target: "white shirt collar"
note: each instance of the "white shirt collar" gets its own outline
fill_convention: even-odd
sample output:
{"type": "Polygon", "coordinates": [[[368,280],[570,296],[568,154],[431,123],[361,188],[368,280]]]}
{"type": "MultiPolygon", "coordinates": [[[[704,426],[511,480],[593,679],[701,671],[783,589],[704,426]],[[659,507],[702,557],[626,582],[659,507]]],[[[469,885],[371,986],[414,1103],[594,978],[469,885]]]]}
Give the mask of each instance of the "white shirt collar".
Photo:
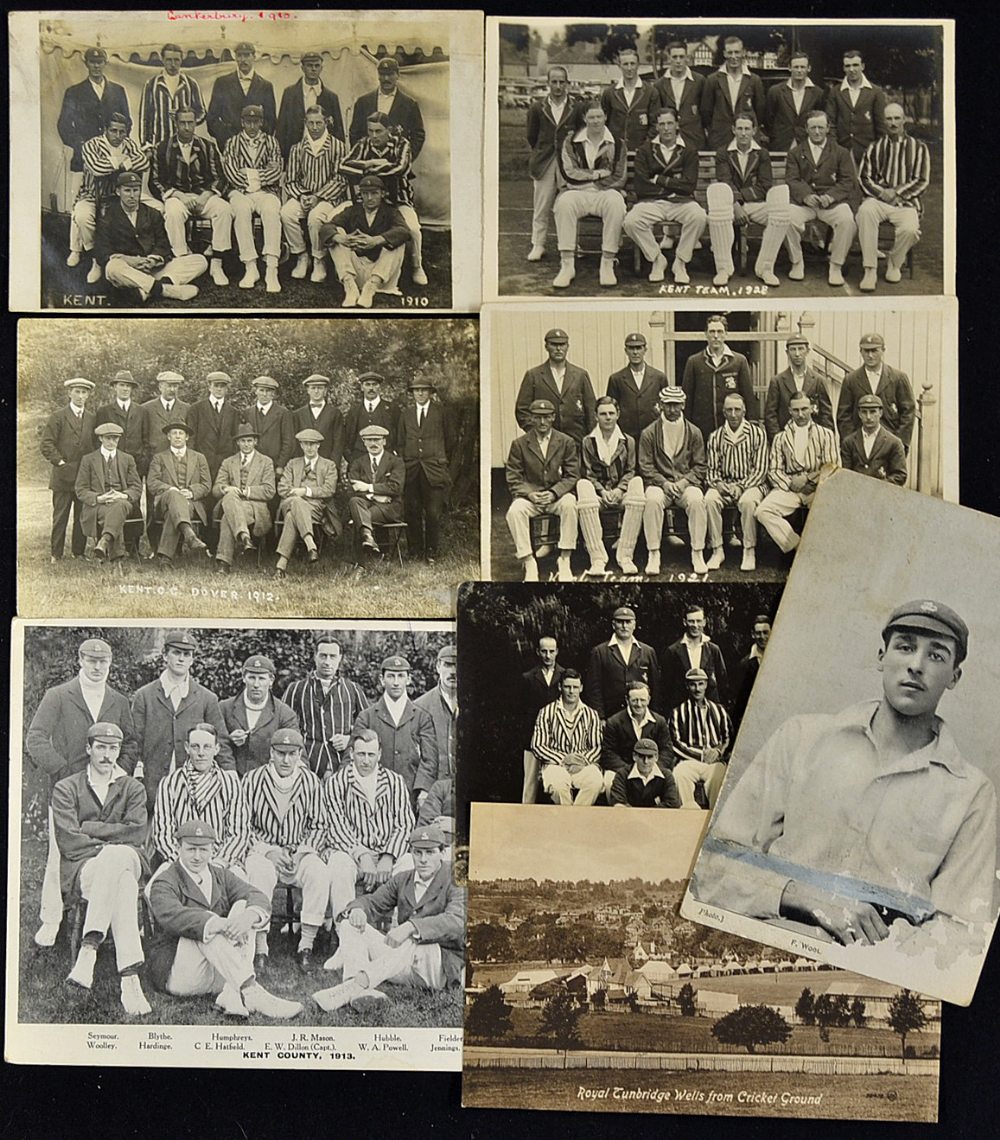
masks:
{"type": "MultiPolygon", "coordinates": [[[[741,68],[741,77],[750,76],[751,72],[749,66],[744,62],[741,68]]],[[[724,62],[723,65],[718,69],[720,73],[722,73],[729,77],[729,72],[724,62]]]]}
{"type": "Polygon", "coordinates": [[[183,681],[174,681],[168,670],[164,669],[159,676],[159,680],[166,696],[171,697],[176,693],[182,699],[188,696],[190,688],[190,674],[186,675],[183,681]]]}
{"type": "MultiPolygon", "coordinates": [[[[625,89],[624,77],[619,77],[619,79],[615,81],[613,85],[616,89],[621,90],[625,89]]],[[[632,89],[633,90],[639,90],[643,85],[642,78],[637,76],[636,81],[632,89]]]]}
{"type": "MultiPolygon", "coordinates": [[[[864,73],[862,73],[861,81],[858,87],[871,89],[873,85],[864,73]]],[[[841,83],[840,88],[842,91],[850,88],[851,86],[846,76],[845,76],[841,83]]]]}
{"type": "MultiPolygon", "coordinates": [[[[735,137],[727,146],[727,150],[732,151],[739,151],[735,137]]],[[[751,139],[750,151],[762,149],[756,140],[751,139]]]]}
{"type": "Polygon", "coordinates": [[[668,70],[664,78],[671,82],[682,82],[688,80],[693,80],[693,75],[690,67],[687,67],[683,76],[679,78],[676,77],[668,70]]]}
{"type": "Polygon", "coordinates": [[[659,763],[655,764],[648,776],[643,776],[639,770],[637,764],[633,762],[633,766],[628,775],[628,779],[639,779],[645,785],[662,774],[659,768],[659,763]]]}
{"type": "Polygon", "coordinates": [[[185,456],[187,451],[187,447],[177,448],[171,445],[170,448],[171,453],[177,458],[181,458],[185,456]]]}
{"type": "MultiPolygon", "coordinates": [[[[815,85],[811,79],[807,76],[804,83],[803,88],[799,89],[799,90],[810,87],[814,87],[815,85]]],[[[797,90],[793,86],[791,79],[790,79],[785,83],[791,90],[797,90]]]]}
{"type": "Polygon", "coordinates": [[[102,457],[106,460],[113,458],[117,454],[117,450],[113,452],[107,451],[102,443],[100,450],[102,457]]]}
{"type": "MultiPolygon", "coordinates": [[[[618,425],[616,424],[608,441],[608,447],[613,450],[623,441],[625,437],[618,425]]],[[[598,425],[587,435],[596,441],[599,446],[603,444],[603,438],[600,427],[598,425]]]]}
{"type": "MultiPolygon", "coordinates": [[[[574,142],[582,142],[586,140],[587,136],[587,128],[584,126],[578,130],[573,139],[574,142]]],[[[614,144],[614,136],[606,126],[603,133],[600,143],[610,142],[614,144]]]]}

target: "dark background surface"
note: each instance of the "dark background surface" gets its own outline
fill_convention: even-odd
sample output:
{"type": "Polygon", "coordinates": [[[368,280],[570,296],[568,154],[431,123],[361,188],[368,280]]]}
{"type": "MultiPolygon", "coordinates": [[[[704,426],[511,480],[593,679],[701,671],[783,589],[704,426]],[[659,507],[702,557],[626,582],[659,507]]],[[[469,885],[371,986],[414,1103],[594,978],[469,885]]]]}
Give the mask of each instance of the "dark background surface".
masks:
{"type": "MultiPolygon", "coordinates": [[[[401,1138],[567,1136],[577,1139],[660,1136],[669,1128],[690,1136],[765,1137],[928,1137],[933,1131],[928,1125],[875,1125],[871,1123],[689,1117],[667,1121],[657,1116],[461,1110],[459,1075],[199,1070],[16,1067],[3,1065],[0,1131],[14,1140],[65,1136],[80,1140],[115,1137],[233,1140],[340,1136],[401,1138]]],[[[745,17],[754,14],[828,18],[957,18],[958,272],[960,322],[962,501],[966,506],[1000,515],[1000,404],[995,377],[995,251],[998,224],[995,48],[1000,39],[1000,12],[990,4],[891,0],[873,8],[872,3],[719,5],[745,17]]],[[[1000,1021],[1000,955],[995,940],[971,1008],[945,1007],[938,1134],[954,1138],[991,1135],[1000,1116],[998,1025],[1000,1021]]],[[[15,357],[14,319],[5,315],[0,349],[5,367],[0,393],[8,444],[2,459],[9,486],[14,477],[15,357]]],[[[0,526],[5,552],[1,572],[7,615],[13,615],[15,521],[8,501],[0,526]]],[[[562,15],[553,6],[524,3],[508,9],[515,16],[562,15]]],[[[671,17],[696,17],[705,13],[701,4],[680,0],[669,8],[671,17]]],[[[663,5],[642,4],[629,7],[631,18],[664,18],[663,5]]],[[[616,5],[578,4],[571,14],[606,13],[616,5]]],[[[8,667],[6,645],[0,659],[8,667]]]]}

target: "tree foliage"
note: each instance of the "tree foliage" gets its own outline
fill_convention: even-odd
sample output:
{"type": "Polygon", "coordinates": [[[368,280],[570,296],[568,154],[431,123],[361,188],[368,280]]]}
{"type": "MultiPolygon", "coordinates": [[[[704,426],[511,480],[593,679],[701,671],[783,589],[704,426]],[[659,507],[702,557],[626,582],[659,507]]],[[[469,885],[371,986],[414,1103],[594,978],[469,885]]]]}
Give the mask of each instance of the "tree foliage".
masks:
{"type": "Polygon", "coordinates": [[[745,1046],[750,1053],[754,1053],[757,1046],[785,1042],[791,1034],[792,1028],[780,1013],[767,1005],[741,1006],[725,1015],[712,1025],[711,1033],[720,1043],[745,1046]]]}
{"type": "Polygon", "coordinates": [[[862,1028],[865,1024],[867,1020],[866,1013],[866,1003],[861,997],[857,996],[852,1000],[850,1014],[853,1024],[858,1028],[862,1028]]]}
{"type": "Polygon", "coordinates": [[[802,991],[795,1005],[795,1012],[804,1025],[811,1026],[815,1024],[815,999],[810,987],[805,987],[802,991]]]}
{"type": "Polygon", "coordinates": [[[539,1031],[542,1036],[551,1038],[555,1047],[563,1050],[565,1054],[570,1048],[579,1047],[582,1043],[578,1030],[578,1023],[583,1011],[575,996],[567,990],[554,995],[546,1001],[543,1007],[539,1031]]]}
{"type": "Polygon", "coordinates": [[[511,1006],[507,1003],[501,990],[497,985],[492,985],[474,998],[465,1016],[465,1031],[470,1035],[494,1041],[503,1037],[511,1028],[511,1006]]]}
{"type": "Polygon", "coordinates": [[[482,962],[510,960],[512,953],[512,940],[510,932],[504,927],[488,923],[479,923],[470,927],[468,934],[469,955],[474,960],[482,962]]]}
{"type": "Polygon", "coordinates": [[[815,1021],[820,1027],[820,1036],[823,1041],[829,1041],[829,1031],[831,1027],[844,1028],[850,1023],[850,1003],[847,994],[823,994],[816,998],[813,1009],[815,1021]]]}
{"type": "Polygon", "coordinates": [[[697,993],[693,986],[689,982],[684,984],[678,992],[676,1001],[683,1017],[694,1017],[697,1009],[697,993]]]}
{"type": "Polygon", "coordinates": [[[927,1018],[923,1003],[919,996],[906,989],[902,989],[889,1002],[887,1020],[890,1028],[901,1037],[901,1057],[905,1059],[906,1053],[906,1038],[908,1034],[919,1031],[925,1027],[927,1018]]]}

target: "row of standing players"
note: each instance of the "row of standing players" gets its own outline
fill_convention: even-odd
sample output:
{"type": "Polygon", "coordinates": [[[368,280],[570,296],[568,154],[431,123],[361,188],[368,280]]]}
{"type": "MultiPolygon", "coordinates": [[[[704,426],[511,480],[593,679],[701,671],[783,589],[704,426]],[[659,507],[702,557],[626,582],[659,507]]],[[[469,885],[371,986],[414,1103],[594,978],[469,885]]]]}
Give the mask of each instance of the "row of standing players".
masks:
{"type": "Polygon", "coordinates": [[[437,559],[450,482],[449,458],[454,450],[454,422],[445,404],[433,397],[437,385],[421,379],[409,384],[415,403],[402,410],[379,395],[384,377],[371,371],[360,375],[361,396],[344,415],[330,399],[330,379],[314,373],[303,382],[309,401],[293,411],[277,402],[278,382],[264,375],[251,383],[256,401],[241,411],[230,397],[231,376],[213,371],[206,378],[208,396],[190,405],[177,397],[184,377],[167,369],[156,376],[158,395],[140,404],[133,399],[139,383],[124,369],[111,380],[113,399],[92,413],[85,406],[96,385],[81,376],[66,381],[70,404],[48,418],[41,435],[41,454],[51,466],[50,485],[53,500],[52,561],[63,557],[67,527],[73,513],[71,553],[81,557],[90,538],[99,559],[125,556],[124,529],[126,519],[138,517],[142,478],[147,481],[146,524],[165,523],[157,536],[156,553],[172,559],[179,543],[204,551],[196,524],[208,524],[212,494],[221,535],[215,558],[220,569],[228,569],[237,551],[248,550],[271,529],[273,514],[294,524],[285,528],[287,549],[279,550],[279,570],[282,574],[300,536],[312,561],[319,529],[336,538],[343,528],[333,499],[339,482],[349,491],[347,505],[363,555],[380,556],[372,526],[406,521],[410,557],[437,559]]]}

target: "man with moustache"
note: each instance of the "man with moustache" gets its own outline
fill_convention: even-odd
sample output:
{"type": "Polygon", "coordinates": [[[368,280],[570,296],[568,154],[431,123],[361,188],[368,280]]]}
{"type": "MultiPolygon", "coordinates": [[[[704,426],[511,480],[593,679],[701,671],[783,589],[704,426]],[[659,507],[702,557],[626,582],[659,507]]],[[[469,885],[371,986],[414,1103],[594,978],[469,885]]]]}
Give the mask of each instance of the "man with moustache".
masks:
{"type": "Polygon", "coordinates": [[[348,506],[361,556],[371,561],[380,560],[383,554],[374,536],[373,527],[380,524],[401,522],[403,514],[403,492],[406,476],[405,462],[398,456],[386,450],[387,429],[375,424],[362,429],[359,434],[366,451],[364,455],[352,460],[348,468],[347,483],[351,493],[348,506]]]}
{"type": "Polygon", "coordinates": [[[280,729],[299,729],[299,720],[294,710],[271,693],[277,671],[270,657],[256,654],[246,659],[242,667],[243,688],[233,696],[220,701],[220,710],[234,756],[236,771],[240,777],[245,776],[247,772],[268,762],[271,737],[280,729]]]}
{"type": "Polygon", "coordinates": [[[126,519],[137,515],[141,491],[141,484],[133,457],[119,450],[119,443],[124,430],[116,423],[104,423],[95,428],[95,435],[100,441],[100,448],[84,456],[80,463],[74,487],[75,495],[81,509],[81,527],[85,537],[94,542],[92,555],[97,561],[118,560],[126,556],[124,531],[126,519]]]}
{"type": "Polygon", "coordinates": [[[97,424],[93,413],[86,410],[86,403],[95,386],[91,381],[81,377],[75,377],[63,382],[63,387],[69,399],[69,404],[48,417],[42,430],[40,441],[41,455],[50,466],[49,485],[52,503],[52,524],[50,536],[50,560],[53,564],[61,560],[65,552],[66,532],[72,513],[71,552],[74,557],[83,557],[86,541],[82,528],[81,503],[76,496],[75,485],[81,461],[93,448],[94,430],[97,424]]]}
{"type": "Polygon", "coordinates": [[[545,332],[544,343],[547,359],[543,364],[532,367],[524,373],[515,403],[515,416],[521,429],[526,432],[533,426],[531,408],[533,401],[544,400],[552,404],[554,416],[552,426],[559,432],[569,436],[579,445],[586,434],[592,430],[596,422],[596,400],[590,377],[586,370],[568,362],[569,336],[563,329],[554,328],[545,332]]]}
{"type": "Polygon", "coordinates": [[[277,491],[272,461],[257,450],[258,437],[249,424],[239,424],[234,434],[238,452],[222,461],[211,491],[217,502],[213,516],[218,520],[219,532],[215,559],[219,572],[228,573],[237,553],[246,554],[256,550],[254,539],[261,540],[271,529],[270,503],[277,491]]]}

